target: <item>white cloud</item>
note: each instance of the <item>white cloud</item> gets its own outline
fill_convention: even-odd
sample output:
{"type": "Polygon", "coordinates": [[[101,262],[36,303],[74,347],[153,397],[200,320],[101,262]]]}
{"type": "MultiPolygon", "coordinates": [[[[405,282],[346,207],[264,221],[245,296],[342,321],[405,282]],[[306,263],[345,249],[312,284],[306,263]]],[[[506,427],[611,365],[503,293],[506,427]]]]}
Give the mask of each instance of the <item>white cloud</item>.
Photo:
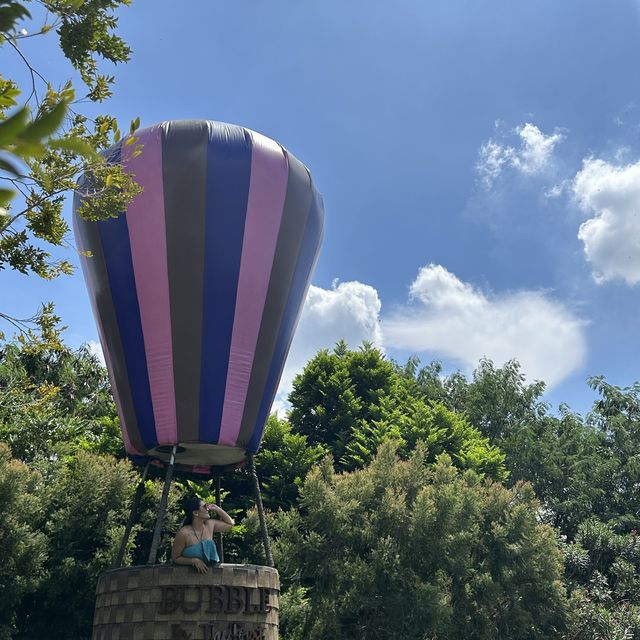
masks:
{"type": "Polygon", "coordinates": [[[333,347],[338,340],[345,339],[351,348],[357,348],[365,339],[383,350],[396,348],[454,361],[466,369],[473,369],[482,357],[489,357],[499,366],[516,357],[529,380],[541,379],[552,387],[580,367],[586,352],[582,321],[559,302],[538,291],[522,291],[500,296],[486,294],[461,280],[442,266],[431,264],[421,269],[410,287],[410,301],[381,320],[381,301],[375,288],[359,282],[336,283],[328,290],[311,285],[272,409],[283,416],[289,408],[286,398],[291,389],[294,377],[318,350],[333,347]]]}
{"type": "Polygon", "coordinates": [[[86,346],[91,354],[95,355],[103,366],[106,366],[105,361],[104,354],[100,343],[91,339],[90,341],[86,342],[86,346]]]}
{"type": "Polygon", "coordinates": [[[631,286],[640,283],[640,162],[624,165],[614,165],[599,159],[589,158],[584,161],[582,168],[573,181],[573,196],[582,210],[596,215],[581,224],[577,237],[583,242],[586,259],[592,264],[594,280],[599,283],[614,280],[622,280],[631,286]]]}
{"type": "Polygon", "coordinates": [[[490,188],[495,180],[499,177],[505,167],[510,167],[525,175],[534,175],[542,173],[550,166],[554,147],[565,138],[558,130],[547,136],[535,125],[531,123],[527,123],[515,129],[514,133],[519,137],[519,147],[499,143],[492,139],[482,145],[480,149],[478,162],[476,167],[482,182],[486,188],[490,188]]]}
{"type": "Polygon", "coordinates": [[[582,364],[586,351],[581,321],[559,302],[538,291],[521,291],[500,296],[486,294],[459,279],[440,265],[431,264],[422,268],[410,289],[411,302],[405,307],[397,310],[382,323],[386,346],[428,353],[436,357],[454,360],[469,369],[475,367],[481,357],[488,357],[500,366],[514,357],[519,361],[528,380],[542,379],[551,387],[572,373],[582,364]]]}
{"type": "Polygon", "coordinates": [[[554,198],[558,198],[567,192],[567,190],[571,188],[571,180],[565,179],[549,188],[544,192],[544,196],[550,199],[554,198]]]}
{"type": "Polygon", "coordinates": [[[318,350],[326,348],[332,349],[339,340],[344,339],[351,348],[356,348],[364,341],[369,341],[380,348],[382,347],[382,337],[379,320],[381,304],[377,291],[373,287],[356,281],[339,283],[336,281],[329,290],[313,286],[309,288],[302,314],[287,360],[273,409],[281,415],[287,410],[286,397],[291,389],[294,376],[301,371],[306,363],[318,350]]]}

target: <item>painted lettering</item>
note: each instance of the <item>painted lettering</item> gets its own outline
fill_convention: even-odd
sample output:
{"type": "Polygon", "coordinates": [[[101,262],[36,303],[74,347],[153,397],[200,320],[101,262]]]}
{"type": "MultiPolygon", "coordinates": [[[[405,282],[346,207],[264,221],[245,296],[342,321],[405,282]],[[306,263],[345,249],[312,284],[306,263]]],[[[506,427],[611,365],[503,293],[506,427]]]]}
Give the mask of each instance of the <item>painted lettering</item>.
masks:
{"type": "Polygon", "coordinates": [[[182,595],[182,587],[176,586],[168,586],[166,587],[162,587],[161,600],[160,606],[157,613],[164,614],[170,614],[176,611],[180,606],[183,598],[182,595]]]}
{"type": "Polygon", "coordinates": [[[189,586],[185,588],[184,596],[182,603],[182,610],[186,613],[194,613],[200,610],[202,601],[202,591],[200,587],[189,586]],[[195,590],[195,599],[190,601],[187,594],[194,592],[195,590]]]}
{"type": "Polygon", "coordinates": [[[161,600],[158,606],[158,614],[163,615],[173,614],[178,611],[190,614],[196,613],[206,607],[205,612],[209,614],[265,614],[272,610],[270,589],[264,587],[256,588],[219,585],[190,585],[186,586],[161,586],[161,600]],[[203,591],[208,588],[208,592],[203,591]]]}
{"type": "Polygon", "coordinates": [[[260,626],[249,629],[237,623],[230,623],[226,628],[221,629],[213,623],[205,624],[201,625],[203,629],[203,640],[266,640],[265,629],[260,626]]]}
{"type": "Polygon", "coordinates": [[[224,593],[223,587],[219,586],[210,586],[209,589],[210,595],[209,602],[209,606],[206,611],[208,613],[218,613],[223,611],[225,602],[224,593]]]}

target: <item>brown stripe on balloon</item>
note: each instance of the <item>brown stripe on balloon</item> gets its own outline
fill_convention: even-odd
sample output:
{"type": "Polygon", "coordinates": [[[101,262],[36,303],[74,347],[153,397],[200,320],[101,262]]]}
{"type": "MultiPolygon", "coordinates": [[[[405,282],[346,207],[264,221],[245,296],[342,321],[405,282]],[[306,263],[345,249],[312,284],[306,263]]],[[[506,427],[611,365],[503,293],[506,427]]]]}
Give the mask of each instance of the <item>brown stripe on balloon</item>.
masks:
{"type": "Polygon", "coordinates": [[[112,382],[115,386],[114,392],[119,398],[124,423],[121,428],[126,432],[133,447],[142,454],[147,450],[140,433],[131,392],[124,351],[122,346],[103,250],[97,223],[83,220],[76,213],[76,230],[80,237],[82,249],[90,251],[92,257],[83,257],[86,276],[91,283],[97,315],[96,321],[102,324],[102,336],[106,343],[103,348],[109,353],[112,370],[112,382]]]}
{"type": "Polygon", "coordinates": [[[286,306],[291,284],[303,239],[312,197],[312,189],[309,174],[304,165],[292,155],[287,153],[289,170],[288,182],[281,223],[269,283],[250,379],[238,441],[239,446],[246,445],[253,433],[278,336],[278,332],[286,306]]]}
{"type": "Polygon", "coordinates": [[[206,176],[208,137],[207,123],[202,121],[180,121],[163,123],[162,155],[165,219],[173,353],[174,382],[178,439],[181,443],[198,441],[202,326],[202,306],[206,195],[206,176]]]}

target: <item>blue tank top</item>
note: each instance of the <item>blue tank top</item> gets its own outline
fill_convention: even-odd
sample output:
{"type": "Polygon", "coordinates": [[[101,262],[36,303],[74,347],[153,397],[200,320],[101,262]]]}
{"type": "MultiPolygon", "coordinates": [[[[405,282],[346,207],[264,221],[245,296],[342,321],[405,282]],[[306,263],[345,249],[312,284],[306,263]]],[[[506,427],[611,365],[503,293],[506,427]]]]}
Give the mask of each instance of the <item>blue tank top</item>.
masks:
{"type": "Polygon", "coordinates": [[[216,546],[212,539],[206,539],[184,548],[181,555],[185,557],[198,558],[206,563],[219,563],[219,558],[216,546]]]}

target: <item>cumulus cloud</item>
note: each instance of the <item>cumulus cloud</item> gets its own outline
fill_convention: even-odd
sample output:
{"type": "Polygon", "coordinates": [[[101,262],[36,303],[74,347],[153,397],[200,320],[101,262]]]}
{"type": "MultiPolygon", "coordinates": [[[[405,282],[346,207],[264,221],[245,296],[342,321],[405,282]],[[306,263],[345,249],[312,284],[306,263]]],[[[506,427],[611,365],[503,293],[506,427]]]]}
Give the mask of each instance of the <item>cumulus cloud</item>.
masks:
{"type": "Polygon", "coordinates": [[[479,152],[479,159],[476,167],[482,184],[489,189],[507,166],[525,175],[536,175],[544,172],[551,164],[553,151],[556,145],[563,140],[564,136],[557,130],[552,134],[546,135],[535,125],[531,123],[526,123],[513,131],[519,137],[519,147],[501,143],[491,139],[482,145],[479,152]]]}
{"type": "Polygon", "coordinates": [[[422,268],[410,288],[410,300],[406,306],[397,310],[382,322],[385,345],[417,352],[427,352],[435,357],[454,360],[466,368],[473,368],[483,356],[501,365],[514,357],[519,361],[528,380],[542,379],[551,387],[576,370],[582,364],[586,351],[583,323],[562,304],[540,291],[521,291],[504,295],[487,294],[462,281],[442,266],[431,264],[422,268]]]}
{"type": "Polygon", "coordinates": [[[614,165],[600,159],[589,158],[584,161],[582,168],[575,177],[572,185],[574,198],[582,210],[595,215],[581,224],[577,237],[583,242],[585,257],[592,264],[594,280],[599,283],[615,280],[622,280],[631,286],[640,283],[640,162],[624,165],[614,165]]]}
{"type": "Polygon", "coordinates": [[[381,303],[376,289],[368,285],[356,281],[339,283],[335,281],[331,289],[325,289],[314,286],[310,286],[299,324],[294,337],[273,408],[281,414],[287,409],[286,397],[291,389],[294,376],[301,371],[305,364],[319,349],[330,348],[343,338],[351,348],[356,348],[364,341],[368,341],[382,349],[382,337],[379,318],[381,303]]]}
{"type": "Polygon", "coordinates": [[[344,338],[351,348],[357,348],[365,339],[383,350],[402,349],[454,362],[466,369],[473,369],[482,357],[488,357],[499,365],[516,357],[529,380],[542,379],[550,386],[557,384],[581,366],[586,352],[582,321],[562,304],[541,291],[520,291],[503,295],[488,294],[461,280],[442,266],[431,264],[422,268],[410,287],[408,303],[384,316],[376,288],[359,282],[334,283],[331,289],[310,288],[273,407],[282,416],[288,409],[287,396],[291,389],[294,377],[318,350],[333,347],[337,341],[344,338]]]}

